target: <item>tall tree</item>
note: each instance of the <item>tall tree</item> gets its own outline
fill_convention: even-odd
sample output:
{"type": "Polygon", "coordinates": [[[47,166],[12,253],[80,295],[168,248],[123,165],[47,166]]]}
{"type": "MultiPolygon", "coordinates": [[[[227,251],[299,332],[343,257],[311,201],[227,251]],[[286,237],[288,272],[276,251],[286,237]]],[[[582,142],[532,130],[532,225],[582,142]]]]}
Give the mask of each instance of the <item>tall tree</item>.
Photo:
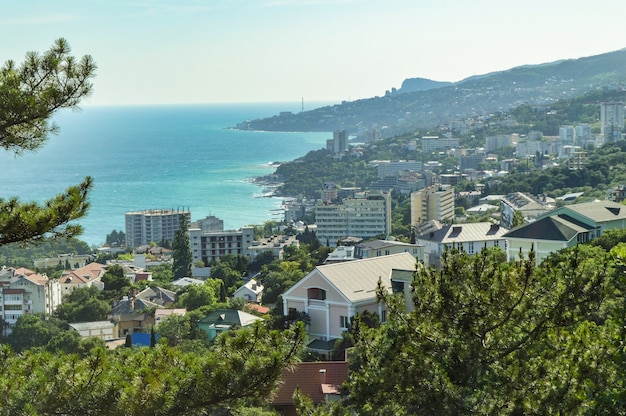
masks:
{"type": "MultiPolygon", "coordinates": [[[[53,114],[63,108],[78,108],[79,101],[91,92],[92,87],[91,80],[95,74],[96,66],[91,57],[87,55],[77,61],[70,53],[70,47],[64,39],[58,39],[50,50],[41,55],[35,52],[28,52],[24,63],[18,67],[13,60],[8,60],[0,70],[0,147],[19,156],[27,151],[35,151],[43,145],[51,134],[58,132],[58,127],[49,121],[53,114]]],[[[20,202],[18,198],[0,199],[0,245],[16,242],[37,241],[46,236],[65,237],[76,236],[82,232],[82,226],[70,223],[85,215],[89,206],[87,199],[88,192],[92,186],[91,177],[86,177],[79,185],[68,187],[65,192],[54,197],[42,204],[20,202]]]]}
{"type": "Polygon", "coordinates": [[[177,280],[184,277],[192,277],[192,266],[193,258],[191,250],[189,236],[188,232],[189,226],[187,219],[184,215],[180,215],[180,226],[178,230],[176,230],[173,243],[173,278],[177,280]]]}
{"type": "Polygon", "coordinates": [[[248,406],[252,403],[266,404],[284,368],[294,363],[304,346],[305,334],[302,325],[283,331],[269,331],[260,323],[250,328],[240,329],[217,339],[211,349],[202,354],[186,351],[159,343],[152,349],[123,348],[112,351],[102,348],[93,349],[83,357],[77,354],[51,353],[35,349],[24,354],[16,354],[0,344],[0,366],[2,373],[0,380],[0,415],[135,415],[182,415],[197,416],[213,414],[239,414],[237,410],[248,406]]]}
{"type": "Polygon", "coordinates": [[[388,322],[380,328],[354,327],[355,347],[351,353],[353,367],[348,384],[349,404],[361,414],[564,414],[595,413],[592,409],[600,403],[599,398],[618,381],[621,370],[607,359],[623,347],[616,347],[622,325],[612,319],[620,314],[618,307],[624,303],[615,288],[612,267],[606,260],[606,253],[597,247],[582,246],[551,257],[536,270],[534,256],[509,263],[501,263],[493,250],[485,250],[474,256],[452,250],[443,255],[441,270],[420,268],[416,271],[412,287],[414,311],[404,314],[403,303],[380,286],[377,294],[390,308],[388,322]]]}

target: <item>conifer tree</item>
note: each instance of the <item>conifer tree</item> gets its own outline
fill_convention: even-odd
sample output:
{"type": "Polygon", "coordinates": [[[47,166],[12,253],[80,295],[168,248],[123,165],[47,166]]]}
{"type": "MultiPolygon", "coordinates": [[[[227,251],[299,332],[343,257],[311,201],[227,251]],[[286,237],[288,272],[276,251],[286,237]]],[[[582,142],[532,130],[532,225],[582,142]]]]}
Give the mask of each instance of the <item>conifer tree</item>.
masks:
{"type": "Polygon", "coordinates": [[[179,223],[180,227],[175,233],[173,244],[173,268],[174,280],[192,276],[192,263],[193,257],[191,252],[189,236],[188,232],[189,226],[187,219],[184,215],[181,215],[179,223]]]}
{"type": "MultiPolygon", "coordinates": [[[[66,40],[58,39],[50,50],[41,55],[35,52],[29,52],[23,64],[19,67],[10,59],[0,70],[0,147],[17,155],[39,149],[46,141],[50,134],[58,132],[58,127],[49,121],[53,114],[64,108],[76,109],[81,99],[90,93],[92,88],[91,80],[95,74],[96,66],[92,58],[88,54],[77,61],[70,53],[70,48],[66,40]]],[[[16,242],[40,241],[44,236],[69,237],[76,236],[82,232],[82,227],[70,222],[85,215],[89,205],[87,199],[88,192],[92,186],[92,179],[87,176],[80,184],[70,187],[66,191],[41,204],[20,202],[17,196],[12,196],[5,200],[0,197],[0,245],[16,242]]]]}

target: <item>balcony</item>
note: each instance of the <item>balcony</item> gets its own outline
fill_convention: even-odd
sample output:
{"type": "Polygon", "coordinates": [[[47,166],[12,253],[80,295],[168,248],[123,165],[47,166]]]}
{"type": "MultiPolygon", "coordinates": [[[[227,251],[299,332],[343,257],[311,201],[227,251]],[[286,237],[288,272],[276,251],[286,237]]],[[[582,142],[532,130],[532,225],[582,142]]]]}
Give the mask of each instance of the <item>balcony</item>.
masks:
{"type": "Polygon", "coordinates": [[[318,307],[326,307],[326,302],[325,300],[313,299],[308,299],[308,304],[309,306],[318,307]]]}

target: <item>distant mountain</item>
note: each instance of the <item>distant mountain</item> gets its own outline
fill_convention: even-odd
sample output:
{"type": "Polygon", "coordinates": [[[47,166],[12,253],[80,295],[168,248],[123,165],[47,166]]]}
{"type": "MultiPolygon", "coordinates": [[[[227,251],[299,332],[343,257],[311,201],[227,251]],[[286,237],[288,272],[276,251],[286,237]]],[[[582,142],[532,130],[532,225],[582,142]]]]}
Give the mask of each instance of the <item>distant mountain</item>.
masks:
{"type": "Polygon", "coordinates": [[[420,91],[425,91],[448,86],[453,84],[450,82],[433,81],[433,80],[422,78],[410,78],[403,81],[400,89],[394,92],[397,93],[408,93],[420,91]]]}
{"type": "Polygon", "coordinates": [[[605,88],[623,88],[626,84],[626,49],[584,58],[563,60],[543,64],[522,66],[503,71],[470,77],[455,83],[442,83],[430,80],[415,78],[405,80],[398,91],[386,92],[385,96],[344,102],[340,104],[298,113],[283,113],[273,117],[248,121],[239,124],[237,128],[273,131],[331,131],[344,128],[351,134],[359,134],[371,129],[381,129],[384,136],[396,135],[420,128],[428,129],[455,120],[492,113],[498,111],[505,111],[524,103],[546,105],[564,99],[576,97],[594,90],[605,88]]]}

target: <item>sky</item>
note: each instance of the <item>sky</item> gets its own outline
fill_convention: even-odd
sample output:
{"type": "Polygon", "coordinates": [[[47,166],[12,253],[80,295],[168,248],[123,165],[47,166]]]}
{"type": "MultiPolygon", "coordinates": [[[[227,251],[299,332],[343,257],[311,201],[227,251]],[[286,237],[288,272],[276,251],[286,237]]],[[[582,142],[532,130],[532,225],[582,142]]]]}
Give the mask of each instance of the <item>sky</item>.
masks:
{"type": "Polygon", "coordinates": [[[0,61],[22,61],[27,51],[46,51],[57,38],[66,38],[76,56],[91,54],[98,66],[93,93],[82,105],[127,105],[212,103],[348,101],[384,95],[385,91],[400,87],[404,79],[419,77],[442,81],[458,81],[470,76],[509,69],[519,65],[536,64],[595,55],[625,48],[624,23],[626,4],[623,0],[606,0],[598,3],[587,0],[195,0],[22,0],[18,1],[0,0],[0,61]]]}

